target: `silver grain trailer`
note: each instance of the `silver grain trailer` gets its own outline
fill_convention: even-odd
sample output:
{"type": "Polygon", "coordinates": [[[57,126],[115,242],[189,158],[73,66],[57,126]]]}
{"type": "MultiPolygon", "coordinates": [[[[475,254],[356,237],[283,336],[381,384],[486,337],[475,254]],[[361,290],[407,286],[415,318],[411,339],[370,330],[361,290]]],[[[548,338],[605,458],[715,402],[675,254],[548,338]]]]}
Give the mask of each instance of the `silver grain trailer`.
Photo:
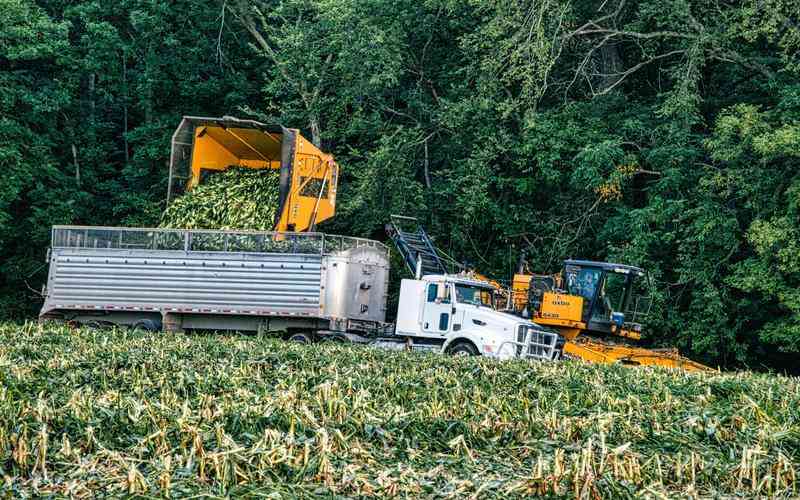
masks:
{"type": "Polygon", "coordinates": [[[49,254],[49,274],[40,318],[72,321],[81,324],[111,324],[135,326],[156,330],[208,329],[245,331],[316,332],[327,334],[368,333],[384,328],[389,268],[388,248],[376,241],[315,233],[292,233],[57,226],[52,229],[52,244],[49,254]]]}

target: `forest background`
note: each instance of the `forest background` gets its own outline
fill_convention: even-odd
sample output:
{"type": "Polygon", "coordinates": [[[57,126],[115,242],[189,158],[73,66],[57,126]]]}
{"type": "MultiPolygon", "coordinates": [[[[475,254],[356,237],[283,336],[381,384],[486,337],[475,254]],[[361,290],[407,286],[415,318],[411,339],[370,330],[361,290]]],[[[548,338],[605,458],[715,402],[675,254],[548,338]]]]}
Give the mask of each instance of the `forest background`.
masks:
{"type": "Polygon", "coordinates": [[[335,156],[342,169],[337,217],[323,230],[383,239],[383,226],[392,212],[420,217],[440,248],[491,275],[508,279],[519,251],[525,250],[532,270],[555,273],[565,257],[610,260],[645,267],[654,279],[654,308],[648,328],[653,343],[676,346],[702,362],[727,366],[797,371],[800,337],[800,13],[796,0],[548,0],[526,1],[498,0],[118,0],[0,0],[0,317],[15,319],[34,316],[41,302],[38,292],[46,278],[45,256],[51,224],[155,226],[164,208],[169,140],[182,115],[235,116],[294,126],[335,156]]]}

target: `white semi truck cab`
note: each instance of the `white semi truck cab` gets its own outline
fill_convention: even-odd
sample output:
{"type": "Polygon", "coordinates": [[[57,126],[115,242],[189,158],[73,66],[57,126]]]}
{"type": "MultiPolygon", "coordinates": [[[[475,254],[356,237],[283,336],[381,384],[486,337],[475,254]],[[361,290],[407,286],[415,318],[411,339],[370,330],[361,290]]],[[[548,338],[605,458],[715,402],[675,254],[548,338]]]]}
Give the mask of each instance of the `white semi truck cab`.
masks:
{"type": "Polygon", "coordinates": [[[418,279],[402,279],[396,322],[395,337],[406,338],[406,345],[413,349],[429,350],[459,355],[482,355],[504,359],[518,357],[538,359],[550,361],[560,359],[564,341],[557,333],[517,316],[496,310],[495,305],[496,288],[489,283],[461,275],[428,275],[418,279]]]}

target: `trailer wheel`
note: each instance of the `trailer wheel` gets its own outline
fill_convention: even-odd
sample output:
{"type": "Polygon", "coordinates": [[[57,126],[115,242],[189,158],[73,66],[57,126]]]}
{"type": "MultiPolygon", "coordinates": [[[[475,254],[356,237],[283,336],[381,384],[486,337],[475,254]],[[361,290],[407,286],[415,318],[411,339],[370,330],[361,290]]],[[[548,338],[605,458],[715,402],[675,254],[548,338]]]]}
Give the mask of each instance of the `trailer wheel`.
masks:
{"type": "Polygon", "coordinates": [[[289,341],[304,344],[309,344],[313,342],[309,334],[303,333],[295,333],[290,335],[288,339],[289,341]]]}
{"type": "Polygon", "coordinates": [[[142,330],[148,332],[155,332],[161,330],[161,325],[157,322],[153,320],[149,319],[144,319],[136,322],[132,327],[133,330],[142,330]]]}
{"type": "Polygon", "coordinates": [[[322,340],[325,341],[332,343],[346,343],[348,339],[344,335],[340,334],[335,334],[331,335],[322,337],[322,340]]]}
{"type": "Polygon", "coordinates": [[[113,323],[96,320],[91,320],[80,324],[83,326],[90,329],[99,330],[109,329],[109,328],[113,327],[113,323]]]}
{"type": "Polygon", "coordinates": [[[448,353],[454,356],[477,356],[478,352],[474,345],[469,342],[462,341],[456,343],[448,349],[448,353]]]}

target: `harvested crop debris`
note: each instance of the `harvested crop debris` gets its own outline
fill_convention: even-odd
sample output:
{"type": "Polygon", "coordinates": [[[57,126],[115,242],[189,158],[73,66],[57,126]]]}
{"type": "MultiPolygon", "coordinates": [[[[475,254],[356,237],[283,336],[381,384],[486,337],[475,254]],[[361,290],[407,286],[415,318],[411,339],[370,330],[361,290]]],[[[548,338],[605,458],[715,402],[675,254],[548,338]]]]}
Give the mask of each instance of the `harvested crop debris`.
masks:
{"type": "Polygon", "coordinates": [[[268,231],[273,228],[279,202],[280,172],[273,169],[254,169],[239,167],[232,167],[224,171],[215,173],[207,180],[173,201],[162,216],[161,227],[187,229],[231,229],[268,231]]]}
{"type": "Polygon", "coordinates": [[[0,363],[3,382],[0,393],[0,465],[4,479],[0,491],[9,496],[92,496],[101,491],[108,495],[173,496],[198,495],[359,496],[519,498],[540,495],[569,498],[760,496],[796,496],[800,434],[800,381],[796,378],[751,373],[707,374],[573,362],[537,363],[397,352],[337,344],[299,345],[261,336],[157,334],[125,330],[70,329],[62,326],[0,323],[0,363]]]}

